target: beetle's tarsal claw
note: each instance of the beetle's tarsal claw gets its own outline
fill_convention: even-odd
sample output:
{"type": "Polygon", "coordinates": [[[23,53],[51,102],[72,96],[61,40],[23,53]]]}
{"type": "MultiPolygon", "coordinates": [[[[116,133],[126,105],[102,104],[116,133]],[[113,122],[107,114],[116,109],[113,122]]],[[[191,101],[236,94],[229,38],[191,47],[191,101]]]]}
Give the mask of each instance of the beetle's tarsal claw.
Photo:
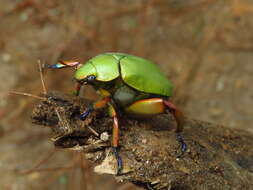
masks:
{"type": "Polygon", "coordinates": [[[185,143],[183,138],[180,133],[176,133],[176,136],[177,140],[181,145],[181,151],[182,151],[180,155],[177,157],[180,157],[186,152],[187,148],[187,147],[186,143],[185,143]]]}
{"type": "Polygon", "coordinates": [[[88,110],[86,111],[82,114],[80,115],[80,119],[83,120],[85,120],[88,115],[94,110],[92,106],[90,106],[86,109],[88,110]]]}
{"type": "Polygon", "coordinates": [[[90,113],[88,109],[87,111],[80,115],[80,119],[82,120],[86,120],[85,119],[88,115],[90,113]]]}
{"type": "Polygon", "coordinates": [[[112,147],[113,151],[114,154],[117,161],[117,171],[116,175],[120,175],[122,171],[123,167],[122,160],[120,156],[119,157],[118,148],[116,147],[112,147]]]}

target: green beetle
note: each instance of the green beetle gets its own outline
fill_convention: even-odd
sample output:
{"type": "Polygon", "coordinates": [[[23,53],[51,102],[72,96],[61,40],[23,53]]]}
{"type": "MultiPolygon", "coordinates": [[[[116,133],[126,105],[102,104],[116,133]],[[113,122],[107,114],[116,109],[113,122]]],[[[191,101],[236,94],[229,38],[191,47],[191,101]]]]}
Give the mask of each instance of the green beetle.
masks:
{"type": "Polygon", "coordinates": [[[182,152],[186,152],[186,146],[180,134],[183,128],[184,117],[181,111],[169,101],[169,98],[172,94],[173,87],[171,83],[155,64],[148,60],[132,55],[121,53],[105,53],[93,57],[84,64],[78,62],[68,61],[62,61],[53,65],[47,65],[47,67],[57,69],[67,67],[76,67],[75,77],[77,84],[76,95],[79,95],[79,92],[82,85],[88,84],[93,86],[99,93],[102,97],[102,99],[92,104],[88,108],[80,117],[83,121],[91,111],[108,106],[110,115],[113,119],[113,124],[112,145],[114,153],[118,163],[118,173],[120,173],[122,169],[122,160],[118,153],[119,129],[117,113],[119,110],[127,114],[142,116],[146,116],[164,113],[169,110],[174,116],[177,122],[177,128],[176,130],[177,138],[181,145],[182,152]]]}

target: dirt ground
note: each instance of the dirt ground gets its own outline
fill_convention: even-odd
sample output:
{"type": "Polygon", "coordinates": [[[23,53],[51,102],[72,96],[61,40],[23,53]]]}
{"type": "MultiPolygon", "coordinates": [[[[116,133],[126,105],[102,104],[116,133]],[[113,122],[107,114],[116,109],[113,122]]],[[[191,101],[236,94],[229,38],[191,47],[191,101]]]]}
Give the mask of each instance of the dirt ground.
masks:
{"type": "MultiPolygon", "coordinates": [[[[43,189],[132,190],[140,189],[131,184],[117,184],[111,176],[98,176],[92,172],[92,165],[83,159],[81,154],[68,151],[56,150],[50,140],[50,131],[46,128],[31,124],[30,113],[36,99],[22,96],[6,96],[7,92],[11,90],[39,95],[42,91],[37,62],[38,58],[43,63],[53,64],[60,60],[76,60],[83,61],[100,53],[118,51],[141,56],[151,60],[158,64],[171,80],[175,87],[173,101],[184,110],[185,114],[189,117],[221,124],[233,128],[238,128],[253,132],[253,111],[252,107],[253,95],[252,79],[253,73],[253,3],[249,0],[196,0],[192,1],[184,0],[141,0],[137,1],[123,0],[92,1],[86,0],[67,1],[59,0],[0,0],[0,97],[0,131],[1,135],[0,160],[0,189],[14,190],[31,189],[43,189]]],[[[46,85],[48,90],[57,90],[71,93],[74,88],[73,75],[73,70],[68,69],[57,71],[46,71],[45,76],[46,85]]],[[[83,93],[85,97],[95,99],[93,90],[86,88],[83,93]]]]}

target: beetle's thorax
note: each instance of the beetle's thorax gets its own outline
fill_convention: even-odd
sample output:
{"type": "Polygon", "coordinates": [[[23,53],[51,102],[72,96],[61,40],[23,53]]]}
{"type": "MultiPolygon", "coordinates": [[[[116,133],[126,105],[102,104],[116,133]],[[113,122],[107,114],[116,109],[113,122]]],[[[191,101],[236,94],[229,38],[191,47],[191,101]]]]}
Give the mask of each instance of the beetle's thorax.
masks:
{"type": "Polygon", "coordinates": [[[78,81],[85,80],[87,77],[92,75],[96,77],[97,76],[97,72],[96,69],[91,63],[87,62],[87,63],[83,65],[79,68],[76,70],[75,75],[75,79],[78,81]]]}

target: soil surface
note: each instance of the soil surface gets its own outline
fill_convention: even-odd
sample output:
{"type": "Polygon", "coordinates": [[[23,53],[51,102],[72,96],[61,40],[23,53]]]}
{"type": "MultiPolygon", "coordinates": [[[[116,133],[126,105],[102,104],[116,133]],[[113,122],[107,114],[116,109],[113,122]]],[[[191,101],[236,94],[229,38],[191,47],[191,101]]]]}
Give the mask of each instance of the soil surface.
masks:
{"type": "MultiPolygon", "coordinates": [[[[1,0],[0,13],[0,81],[0,133],[1,137],[0,180],[0,189],[87,189],[134,190],[141,189],[129,184],[117,184],[111,176],[98,176],[93,173],[93,166],[78,153],[56,149],[51,141],[50,130],[30,123],[30,114],[36,99],[30,97],[16,96],[7,96],[7,92],[12,90],[40,95],[43,91],[38,70],[38,59],[43,63],[53,64],[60,60],[73,60],[84,61],[100,53],[118,51],[144,57],[157,63],[171,80],[175,86],[172,100],[183,109],[188,117],[194,118],[252,132],[253,112],[252,106],[253,94],[252,78],[253,74],[253,45],[253,3],[249,0],[198,0],[192,1],[184,0],[180,1],[170,0],[142,0],[138,1],[122,0],[93,1],[83,0],[69,1],[57,0],[53,1],[49,0],[1,0]]],[[[74,89],[73,70],[66,69],[57,71],[45,71],[44,76],[47,89],[71,93],[74,89]]],[[[97,97],[92,89],[88,87],[83,90],[82,95],[92,100],[97,97]]]]}

